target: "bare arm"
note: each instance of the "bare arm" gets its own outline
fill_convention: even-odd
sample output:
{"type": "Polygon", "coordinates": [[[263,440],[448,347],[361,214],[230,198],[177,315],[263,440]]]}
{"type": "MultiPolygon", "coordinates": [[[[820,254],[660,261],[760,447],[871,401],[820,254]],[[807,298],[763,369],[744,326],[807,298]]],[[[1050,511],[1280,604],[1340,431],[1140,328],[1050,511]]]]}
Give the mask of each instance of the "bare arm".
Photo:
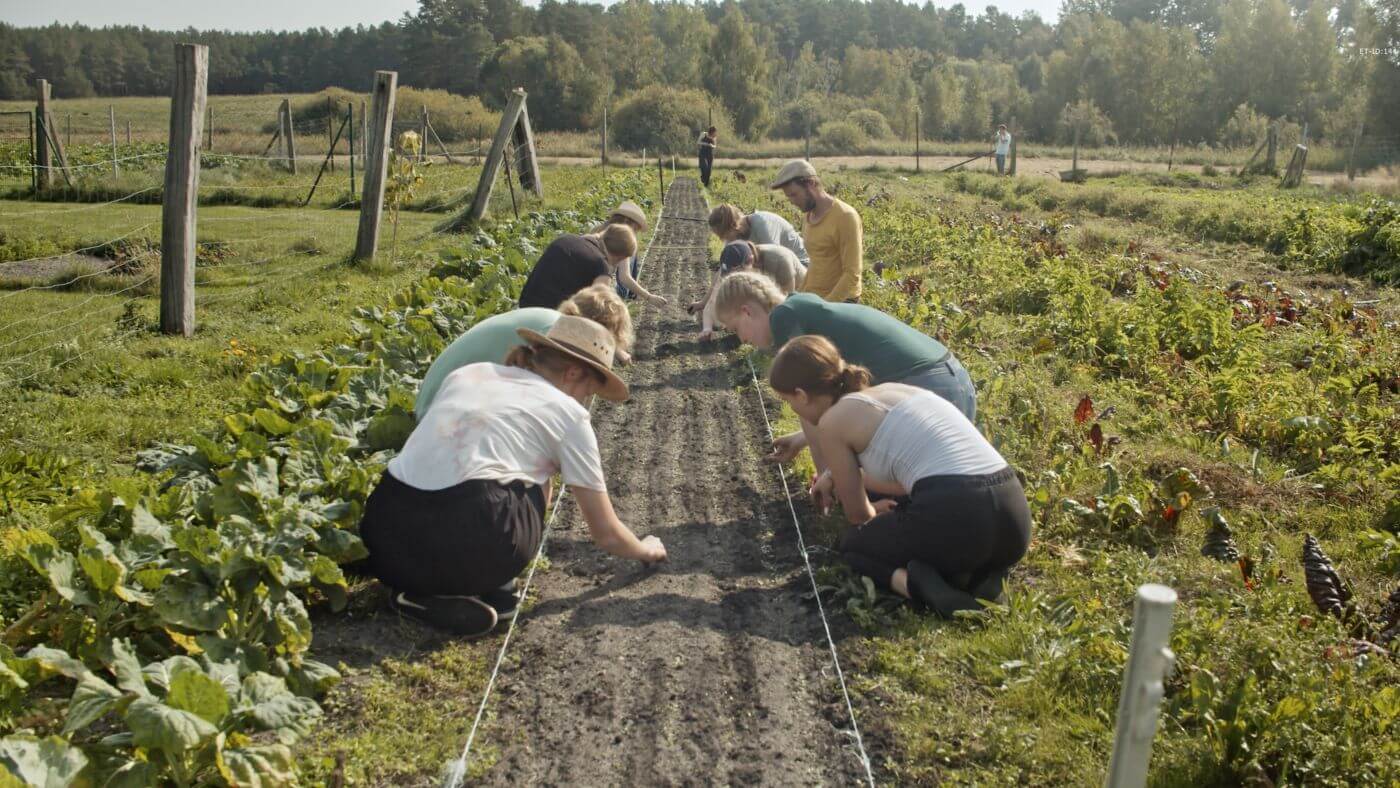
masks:
{"type": "Polygon", "coordinates": [[[829,428],[822,431],[819,438],[824,456],[828,462],[836,496],[841,502],[848,521],[853,524],[862,524],[874,517],[876,513],[867,496],[863,475],[855,453],[838,428],[829,428]]]}
{"type": "Polygon", "coordinates": [[[722,278],[720,272],[716,271],[713,277],[712,285],[705,301],[702,313],[702,335],[709,336],[714,332],[716,318],[715,309],[717,294],[722,278]]]}
{"type": "Polygon", "coordinates": [[[817,426],[804,419],[800,419],[803,436],[812,456],[812,460],[816,471],[819,474],[828,468],[821,440],[821,432],[817,426]]]}
{"type": "Polygon", "coordinates": [[[617,266],[617,274],[619,283],[628,290],[636,293],[655,306],[662,306],[669,302],[664,298],[651,293],[634,280],[630,271],[630,261],[625,261],[617,266]]]}
{"type": "Polygon", "coordinates": [[[640,540],[617,516],[607,493],[575,486],[570,486],[589,529],[592,540],[600,549],[617,556],[650,563],[667,559],[666,552],[660,540],[653,535],[640,540]]]}

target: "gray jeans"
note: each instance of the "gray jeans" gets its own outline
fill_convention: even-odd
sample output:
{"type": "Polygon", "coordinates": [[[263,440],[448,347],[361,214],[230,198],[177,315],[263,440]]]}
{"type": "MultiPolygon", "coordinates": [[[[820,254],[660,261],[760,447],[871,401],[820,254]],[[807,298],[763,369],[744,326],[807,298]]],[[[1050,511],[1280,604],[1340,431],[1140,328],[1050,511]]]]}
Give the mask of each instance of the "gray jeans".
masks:
{"type": "Polygon", "coordinates": [[[969,374],[956,358],[949,356],[947,360],[930,369],[899,381],[898,382],[928,390],[940,396],[957,407],[970,421],[975,421],[976,409],[976,391],[969,374]]]}

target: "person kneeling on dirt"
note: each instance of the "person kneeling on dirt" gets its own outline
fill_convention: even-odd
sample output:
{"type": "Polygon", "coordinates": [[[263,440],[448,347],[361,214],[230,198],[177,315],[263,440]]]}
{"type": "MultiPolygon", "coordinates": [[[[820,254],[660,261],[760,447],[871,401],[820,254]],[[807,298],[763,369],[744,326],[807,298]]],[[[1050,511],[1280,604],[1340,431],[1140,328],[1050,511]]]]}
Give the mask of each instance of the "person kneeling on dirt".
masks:
{"type": "Polygon", "coordinates": [[[713,337],[715,332],[715,297],[724,276],[739,271],[756,271],[770,278],[784,294],[790,294],[799,290],[805,280],[806,270],[795,254],[785,247],[774,244],[756,244],[749,241],[734,241],[725,245],[720,255],[719,264],[709,294],[705,300],[693,302],[688,309],[692,313],[700,310],[702,326],[701,339],[707,341],[713,337]]]}
{"type": "MultiPolygon", "coordinates": [[[[609,225],[620,224],[630,227],[636,235],[647,230],[648,224],[645,212],[634,201],[623,201],[611,214],[606,221],[594,228],[591,232],[602,232],[609,225]]],[[[615,275],[617,292],[620,297],[626,299],[635,299],[635,293],[626,286],[625,280],[635,284],[640,270],[640,254],[634,253],[628,262],[617,266],[615,275]]]]}
{"type": "Polygon", "coordinates": [[[388,467],[367,502],[359,531],[368,549],[370,572],[393,590],[391,605],[401,614],[461,636],[481,636],[514,615],[518,602],[513,581],[537,554],[543,536],[543,519],[553,474],[558,473],[574,495],[596,545],[614,555],[652,563],[666,559],[666,549],[654,535],[639,540],[616,515],[607,492],[599,452],[586,403],[595,393],[613,402],[627,399],[627,386],[612,370],[613,336],[599,323],[565,314],[544,334],[525,328],[517,330],[527,344],[513,349],[504,364],[482,363],[465,366],[448,375],[427,413],[388,467]]]}
{"type": "Polygon", "coordinates": [[[609,284],[596,284],[580,291],[554,309],[531,307],[514,310],[489,317],[477,323],[456,339],[435,359],[421,382],[415,406],[415,416],[420,423],[447,376],[461,367],[482,362],[501,362],[512,349],[526,343],[517,333],[518,329],[525,328],[545,334],[562,315],[578,315],[597,322],[610,332],[615,342],[615,361],[625,364],[631,359],[627,352],[634,340],[630,312],[609,284]]]}
{"type": "MultiPolygon", "coordinates": [[[[518,303],[520,307],[535,307],[554,308],[580,290],[593,284],[611,282],[616,268],[624,264],[637,253],[636,235],[627,224],[608,224],[599,232],[586,235],[563,235],[551,243],[541,255],[524,284],[518,303]]],[[[621,279],[623,284],[654,305],[660,306],[668,303],[665,298],[651,294],[633,280],[629,274],[621,279]]]]}
{"type": "Polygon", "coordinates": [[[1013,468],[953,405],[925,389],[894,382],[871,386],[871,371],[845,363],[833,342],[818,336],[801,336],[786,343],[776,357],[768,374],[771,387],[804,421],[818,425],[818,438],[827,466],[810,487],[815,504],[824,511],[838,501],[851,525],[842,535],[838,549],[853,569],[896,594],[922,602],[943,616],[981,608],[977,600],[1001,601],[1006,573],[1027,553],[1032,523],[1023,488],[1013,468]],[[898,498],[900,502],[887,498],[873,505],[867,491],[898,498]]]}
{"type": "MultiPolygon", "coordinates": [[[[723,279],[716,297],[716,315],[746,343],[766,350],[802,335],[819,335],[833,342],[845,358],[870,370],[877,383],[900,382],[930,391],[949,401],[971,422],[976,416],[976,390],[966,370],[943,344],[914,328],[870,306],[825,301],[812,294],[801,293],[785,296],[769,278],[750,272],[738,272],[723,279]]],[[[812,440],[813,424],[802,420],[803,431],[776,439],[770,461],[788,462],[809,445],[818,471],[827,468],[819,446],[812,440]]]]}
{"type": "Polygon", "coordinates": [[[712,210],[707,220],[710,231],[724,243],[741,240],[750,241],[756,244],[773,244],[780,245],[792,251],[805,267],[809,264],[809,258],[802,236],[788,221],[778,214],[759,210],[745,216],[737,206],[730,204],[721,204],[712,210]]]}

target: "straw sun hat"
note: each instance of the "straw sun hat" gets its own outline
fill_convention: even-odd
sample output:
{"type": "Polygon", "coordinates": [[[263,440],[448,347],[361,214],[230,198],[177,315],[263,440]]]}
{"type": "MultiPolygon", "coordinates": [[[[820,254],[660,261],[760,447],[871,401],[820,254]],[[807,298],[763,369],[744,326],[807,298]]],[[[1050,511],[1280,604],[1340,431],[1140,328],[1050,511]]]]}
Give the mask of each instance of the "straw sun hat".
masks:
{"type": "Polygon", "coordinates": [[[629,397],[628,386],[612,370],[616,344],[611,334],[601,325],[589,319],[578,316],[564,315],[559,318],[545,335],[525,327],[516,330],[520,337],[533,345],[548,347],[564,354],[593,369],[603,376],[606,382],[599,395],[610,401],[623,401],[629,397]]]}
{"type": "Polygon", "coordinates": [[[611,216],[620,216],[630,220],[638,225],[642,231],[647,229],[648,224],[645,212],[634,201],[624,201],[612,212],[611,216]]]}

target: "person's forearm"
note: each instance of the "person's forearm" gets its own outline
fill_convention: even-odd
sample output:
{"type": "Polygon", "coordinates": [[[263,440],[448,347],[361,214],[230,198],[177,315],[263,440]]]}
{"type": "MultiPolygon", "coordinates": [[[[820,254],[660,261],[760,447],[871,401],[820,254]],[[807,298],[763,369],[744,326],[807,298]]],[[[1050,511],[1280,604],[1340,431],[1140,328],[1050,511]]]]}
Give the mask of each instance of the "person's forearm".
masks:
{"type": "Polygon", "coordinates": [[[657,297],[651,293],[633,279],[630,272],[628,263],[623,263],[617,268],[618,278],[623,287],[630,291],[636,293],[646,300],[653,300],[657,297]]]}
{"type": "Polygon", "coordinates": [[[811,453],[813,464],[818,475],[828,468],[819,445],[819,435],[818,428],[802,418],[801,423],[805,442],[811,453]]]}
{"type": "Polygon", "coordinates": [[[644,559],[646,554],[641,542],[635,535],[617,516],[606,493],[577,487],[570,487],[590,530],[590,535],[595,545],[606,552],[619,557],[638,560],[644,559]]]}

